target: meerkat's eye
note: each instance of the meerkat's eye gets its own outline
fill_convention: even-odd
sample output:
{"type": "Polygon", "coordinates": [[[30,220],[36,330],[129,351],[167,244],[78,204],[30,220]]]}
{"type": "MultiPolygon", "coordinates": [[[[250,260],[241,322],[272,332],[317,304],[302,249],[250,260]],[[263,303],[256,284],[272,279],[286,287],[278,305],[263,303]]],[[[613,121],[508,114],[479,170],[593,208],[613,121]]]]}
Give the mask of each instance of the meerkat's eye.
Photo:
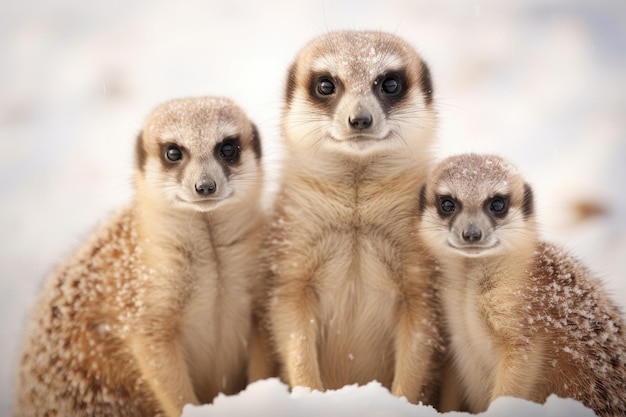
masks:
{"type": "Polygon", "coordinates": [[[393,76],[388,76],[382,81],[381,86],[381,91],[386,94],[391,95],[395,95],[399,93],[401,89],[401,85],[398,78],[392,75],[393,76]]]}
{"type": "Polygon", "coordinates": [[[181,160],[183,156],[182,150],[177,146],[175,145],[171,145],[167,147],[167,148],[164,155],[167,161],[172,162],[176,162],[181,160]]]}
{"type": "Polygon", "coordinates": [[[443,212],[450,213],[454,211],[455,209],[455,205],[453,201],[449,200],[445,199],[447,200],[443,200],[441,204],[441,208],[443,212]]]}
{"type": "Polygon", "coordinates": [[[451,215],[456,209],[456,205],[453,199],[452,199],[448,197],[440,197],[438,210],[441,215],[446,216],[451,215]]]}
{"type": "Polygon", "coordinates": [[[494,215],[498,216],[502,216],[506,214],[508,207],[508,203],[507,199],[500,197],[494,197],[489,204],[489,209],[494,215]]]}
{"type": "Polygon", "coordinates": [[[375,86],[379,95],[387,99],[393,99],[394,101],[402,97],[404,90],[405,78],[404,73],[400,72],[398,73],[392,73],[380,76],[375,82],[375,86]]]}
{"type": "Polygon", "coordinates": [[[223,144],[220,150],[221,156],[227,158],[231,158],[235,155],[236,149],[233,145],[229,143],[224,143],[226,144],[223,144]]]}
{"type": "Polygon", "coordinates": [[[226,162],[231,163],[236,163],[239,159],[240,151],[239,138],[230,138],[232,139],[227,139],[223,141],[219,147],[219,154],[226,162]]]}
{"type": "Polygon", "coordinates": [[[336,89],[334,83],[328,78],[323,78],[318,81],[317,86],[317,91],[319,95],[326,96],[335,93],[336,89]]]}

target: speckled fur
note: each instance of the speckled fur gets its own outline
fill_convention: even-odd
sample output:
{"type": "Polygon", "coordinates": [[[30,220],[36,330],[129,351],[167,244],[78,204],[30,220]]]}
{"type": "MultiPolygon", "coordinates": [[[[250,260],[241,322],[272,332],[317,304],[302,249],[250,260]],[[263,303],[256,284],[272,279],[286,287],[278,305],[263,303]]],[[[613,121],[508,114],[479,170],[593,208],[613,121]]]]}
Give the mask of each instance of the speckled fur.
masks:
{"type": "Polygon", "coordinates": [[[442,410],[459,409],[464,402],[471,412],[482,412],[498,396],[515,396],[542,403],[551,393],[578,400],[602,416],[626,416],[626,344],[623,314],[603,289],[601,283],[579,261],[557,246],[539,240],[533,213],[528,211],[530,193],[521,175],[505,160],[496,156],[469,154],[450,157],[440,163],[429,178],[422,197],[421,239],[439,262],[443,276],[440,291],[450,345],[449,373],[443,388],[442,410]],[[457,234],[471,222],[483,225],[483,242],[497,242],[481,253],[453,249],[462,240],[457,234]],[[509,196],[509,209],[504,217],[481,221],[486,216],[486,203],[495,196],[509,196]],[[440,195],[454,198],[458,206],[452,215],[440,215],[437,209],[440,195]]]}
{"type": "Polygon", "coordinates": [[[398,37],[378,32],[336,32],[322,36],[308,44],[298,56],[289,74],[282,129],[288,148],[283,184],[275,206],[275,216],[267,237],[270,265],[269,327],[285,380],[292,386],[305,386],[315,389],[335,389],[347,384],[363,384],[376,379],[398,396],[405,396],[412,402],[429,401],[433,356],[439,345],[434,295],[428,267],[411,229],[415,221],[418,201],[415,194],[429,166],[435,126],[435,113],[431,104],[431,91],[422,91],[422,85],[431,83],[427,67],[413,49],[398,37]],[[406,77],[402,99],[391,104],[377,95],[384,75],[396,71],[404,71],[406,77]],[[336,95],[319,100],[313,98],[315,73],[332,78],[337,88],[336,95]],[[356,131],[350,127],[348,118],[365,109],[373,116],[371,129],[356,131]]]}
{"type": "Polygon", "coordinates": [[[35,416],[179,416],[185,403],[210,402],[218,392],[234,393],[244,387],[250,321],[251,295],[258,271],[258,238],[263,216],[258,207],[262,176],[258,142],[253,126],[242,111],[229,100],[216,98],[176,99],[161,105],[149,116],[137,145],[136,198],[130,205],[108,219],[47,279],[31,315],[19,367],[14,415],[18,417],[35,416]],[[226,137],[240,137],[240,161],[236,164],[226,164],[215,152],[215,146],[226,137]],[[209,197],[199,196],[193,187],[195,182],[209,177],[214,179],[219,189],[209,197]],[[162,143],[176,144],[183,149],[183,158],[178,164],[164,161],[162,143]]]}

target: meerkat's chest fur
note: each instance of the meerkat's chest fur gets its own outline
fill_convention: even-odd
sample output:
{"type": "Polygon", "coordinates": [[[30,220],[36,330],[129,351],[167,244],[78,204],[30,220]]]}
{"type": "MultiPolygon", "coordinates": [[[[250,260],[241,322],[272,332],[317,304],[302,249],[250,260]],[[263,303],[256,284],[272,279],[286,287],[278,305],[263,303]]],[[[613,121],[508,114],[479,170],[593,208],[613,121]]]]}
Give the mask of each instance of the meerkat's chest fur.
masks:
{"type": "Polygon", "coordinates": [[[320,339],[320,368],[327,388],[340,387],[347,381],[368,382],[374,378],[387,385],[393,377],[393,335],[397,305],[401,296],[404,263],[413,261],[412,238],[409,228],[417,198],[412,198],[415,178],[410,169],[381,177],[373,167],[373,173],[365,169],[356,172],[338,171],[333,179],[308,171],[292,177],[283,195],[288,200],[283,208],[286,216],[279,220],[287,224],[289,250],[308,252],[312,263],[307,269],[309,283],[316,291],[318,302],[318,319],[311,319],[311,325],[317,326],[320,339]]]}
{"type": "MultiPolygon", "coordinates": [[[[468,399],[489,399],[494,386],[500,360],[506,352],[509,345],[529,342],[519,324],[523,321],[519,316],[522,301],[516,293],[516,289],[524,280],[514,269],[502,268],[493,268],[488,264],[483,267],[456,265],[446,271],[447,275],[441,293],[446,325],[449,329],[451,354],[462,378],[461,383],[468,399]]],[[[475,409],[485,409],[489,403],[472,404],[475,409]]]]}
{"type": "MultiPolygon", "coordinates": [[[[184,308],[185,319],[184,328],[186,338],[189,342],[186,347],[189,352],[195,352],[197,356],[202,356],[202,351],[208,348],[218,350],[234,345],[244,349],[242,342],[248,335],[251,283],[250,277],[254,272],[254,254],[248,252],[246,245],[229,242],[208,227],[205,231],[195,233],[190,244],[188,269],[181,272],[189,279],[193,281],[192,288],[188,303],[184,308]],[[228,323],[228,328],[223,328],[223,323],[228,323]]],[[[228,357],[228,352],[221,352],[217,357],[228,357]]]]}
{"type": "Polygon", "coordinates": [[[348,173],[341,183],[316,179],[314,175],[297,177],[286,192],[290,197],[293,209],[293,220],[298,221],[298,227],[303,227],[303,238],[313,244],[316,250],[321,252],[319,266],[329,269],[320,272],[320,276],[337,276],[327,281],[321,279],[322,288],[337,286],[339,290],[357,283],[365,289],[380,291],[381,274],[394,281],[399,278],[397,272],[402,262],[402,256],[410,238],[407,227],[413,217],[412,210],[416,203],[407,192],[414,180],[408,180],[400,174],[383,179],[372,175],[348,173]]]}
{"type": "Polygon", "coordinates": [[[182,345],[189,368],[190,375],[198,392],[219,390],[232,391],[241,381],[229,381],[227,375],[241,374],[244,368],[250,324],[251,304],[253,281],[258,265],[254,233],[247,234],[242,230],[234,229],[226,222],[213,221],[210,216],[199,215],[175,224],[166,224],[161,236],[143,242],[148,262],[156,268],[157,280],[163,280],[163,291],[173,288],[184,288],[169,292],[179,294],[180,310],[177,314],[182,345]],[[167,242],[158,247],[164,251],[150,252],[152,243],[167,242]]]}
{"type": "Polygon", "coordinates": [[[450,336],[450,349],[456,365],[465,378],[462,382],[463,389],[472,393],[471,398],[488,398],[493,386],[493,376],[496,370],[497,361],[493,359],[498,357],[499,353],[498,345],[494,341],[486,312],[483,306],[483,298],[473,280],[467,279],[460,272],[458,277],[451,276],[453,282],[444,284],[444,291],[442,291],[442,299],[445,315],[445,320],[450,336]]]}

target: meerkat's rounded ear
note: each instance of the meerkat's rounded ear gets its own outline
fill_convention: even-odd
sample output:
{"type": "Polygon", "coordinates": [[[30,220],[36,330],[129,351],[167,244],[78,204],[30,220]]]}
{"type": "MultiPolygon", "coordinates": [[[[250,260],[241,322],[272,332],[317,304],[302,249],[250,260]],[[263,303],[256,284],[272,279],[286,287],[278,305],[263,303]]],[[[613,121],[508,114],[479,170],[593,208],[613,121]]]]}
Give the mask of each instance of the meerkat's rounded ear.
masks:
{"type": "Polygon", "coordinates": [[[257,127],[254,123],[251,123],[252,129],[252,136],[251,140],[254,152],[257,159],[261,159],[262,153],[262,149],[261,140],[257,127]]]}
{"type": "Polygon", "coordinates": [[[295,94],[296,86],[296,61],[289,66],[286,84],[285,87],[285,101],[289,107],[295,94]]]}
{"type": "Polygon", "coordinates": [[[135,147],[135,158],[136,168],[143,173],[147,157],[147,153],[144,146],[143,139],[143,130],[138,133],[136,140],[135,147]]]}
{"type": "Polygon", "coordinates": [[[533,192],[531,187],[528,183],[524,183],[524,192],[522,208],[523,213],[526,218],[534,214],[534,197],[533,192]]]}
{"type": "Polygon", "coordinates": [[[419,203],[418,214],[422,214],[426,208],[427,203],[426,196],[426,184],[422,184],[419,194],[419,203]]]}
{"type": "Polygon", "coordinates": [[[429,67],[428,66],[425,61],[422,60],[421,65],[421,70],[419,83],[423,94],[424,94],[424,98],[426,105],[432,104],[434,92],[433,84],[429,67]]]}

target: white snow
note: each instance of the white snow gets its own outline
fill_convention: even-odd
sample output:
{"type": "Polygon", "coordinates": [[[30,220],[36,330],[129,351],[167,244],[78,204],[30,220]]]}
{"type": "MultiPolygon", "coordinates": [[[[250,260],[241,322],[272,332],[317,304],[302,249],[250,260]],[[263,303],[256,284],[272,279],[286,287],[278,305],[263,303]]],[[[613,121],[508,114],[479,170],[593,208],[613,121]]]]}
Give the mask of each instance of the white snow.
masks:
{"type": "MultiPolygon", "coordinates": [[[[439,413],[430,406],[410,404],[406,399],[395,397],[377,382],[372,382],[364,386],[349,385],[335,391],[331,390],[322,392],[297,387],[290,393],[288,387],[275,378],[251,383],[244,391],[235,396],[218,396],[211,405],[197,406],[186,405],[182,417],[254,416],[259,417],[320,417],[429,417],[442,415],[459,416],[471,414],[457,412],[439,413]]],[[[544,405],[533,403],[522,399],[502,397],[494,401],[486,412],[479,414],[486,417],[543,417],[572,417],[595,416],[593,412],[574,400],[560,398],[554,395],[549,397],[544,405]]]]}
{"type": "MultiPolygon", "coordinates": [[[[440,120],[438,156],[464,151],[499,153],[513,161],[533,185],[545,237],[562,243],[602,276],[622,306],[626,306],[626,142],[626,1],[530,0],[423,1],[409,0],[267,0],[263,1],[183,0],[97,0],[85,2],[74,0],[20,0],[0,3],[0,200],[0,315],[0,415],[9,415],[14,374],[25,318],[47,273],[88,234],[97,221],[130,198],[134,139],[150,109],[164,99],[192,95],[227,95],[239,103],[259,125],[270,167],[276,167],[280,150],[278,130],[285,72],[299,49],[314,36],[333,29],[382,29],[404,37],[423,55],[431,68],[440,120]],[[580,222],[573,206],[582,198],[607,206],[607,214],[580,222]]],[[[318,397],[360,409],[362,399],[352,400],[362,389],[377,391],[375,386],[324,394],[289,396],[270,382],[249,388],[269,390],[280,404],[304,404],[298,415],[318,397]]],[[[219,399],[214,407],[229,402],[247,403],[248,390],[241,398],[219,399]]],[[[524,402],[502,400],[495,405],[525,408],[524,402]]]]}

